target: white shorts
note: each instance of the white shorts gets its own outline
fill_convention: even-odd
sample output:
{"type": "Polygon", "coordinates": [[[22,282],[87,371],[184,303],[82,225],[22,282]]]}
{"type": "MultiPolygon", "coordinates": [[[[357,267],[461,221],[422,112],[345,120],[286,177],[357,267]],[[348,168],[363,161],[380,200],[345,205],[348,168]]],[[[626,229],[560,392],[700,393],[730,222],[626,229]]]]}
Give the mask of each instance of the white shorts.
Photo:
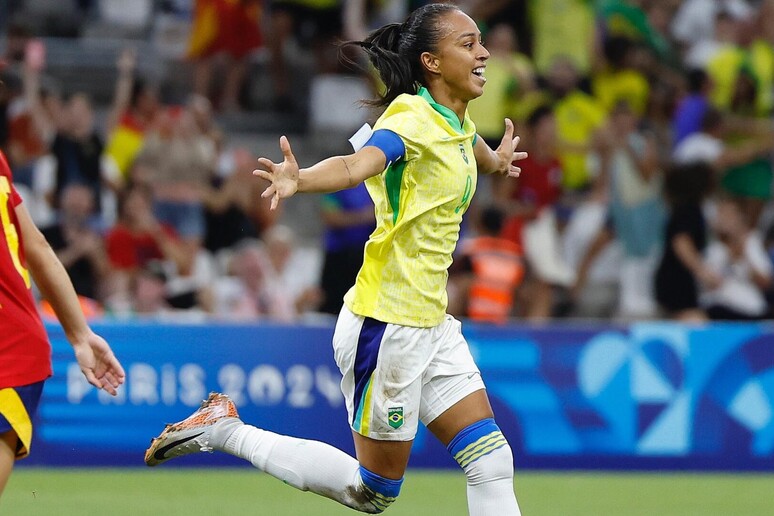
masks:
{"type": "Polygon", "coordinates": [[[346,401],[350,425],[358,434],[378,440],[407,441],[414,439],[420,421],[426,425],[468,395],[485,387],[462,333],[460,322],[448,315],[442,323],[433,328],[417,328],[385,323],[353,314],[345,305],[340,313],[333,338],[334,356],[342,375],[341,387],[346,401]]]}

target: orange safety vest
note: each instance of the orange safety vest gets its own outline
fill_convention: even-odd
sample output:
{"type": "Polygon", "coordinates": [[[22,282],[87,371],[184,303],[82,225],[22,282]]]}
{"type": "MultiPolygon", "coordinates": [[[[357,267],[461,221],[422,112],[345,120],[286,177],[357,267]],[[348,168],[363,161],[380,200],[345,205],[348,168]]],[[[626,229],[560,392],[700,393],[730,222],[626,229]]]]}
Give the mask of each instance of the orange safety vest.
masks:
{"type": "Polygon", "coordinates": [[[473,280],[468,295],[468,304],[467,313],[468,317],[474,320],[501,323],[505,322],[510,314],[513,304],[513,295],[515,290],[522,282],[524,275],[524,267],[520,246],[511,241],[497,237],[482,236],[471,240],[463,252],[469,257],[473,271],[473,280]]]}

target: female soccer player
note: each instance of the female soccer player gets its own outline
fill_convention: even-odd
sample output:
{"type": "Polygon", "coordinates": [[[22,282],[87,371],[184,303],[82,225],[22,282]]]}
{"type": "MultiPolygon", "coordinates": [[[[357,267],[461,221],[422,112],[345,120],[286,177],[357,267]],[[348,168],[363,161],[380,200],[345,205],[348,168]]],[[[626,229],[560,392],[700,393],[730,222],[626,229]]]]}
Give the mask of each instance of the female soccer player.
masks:
{"type": "Polygon", "coordinates": [[[15,460],[28,456],[32,434],[32,418],[35,413],[45,380],[52,374],[51,351],[45,330],[37,311],[31,292],[30,275],[52,306],[74,350],[78,364],[89,383],[114,395],[117,389],[124,381],[124,371],[105,340],[90,329],[85,319],[77,296],[65,269],[41,233],[35,226],[13,185],[11,171],[2,152],[0,152],[0,233],[5,237],[0,239],[0,495],[12,471],[15,460]]]}
{"type": "Polygon", "coordinates": [[[309,168],[300,170],[286,137],[279,138],[285,161],[278,164],[262,157],[256,175],[272,182],[262,196],[271,198],[271,207],[298,192],[330,192],[365,183],[375,203],[377,227],[366,245],[364,263],[337,321],[333,344],[354,438],[357,460],[326,444],[284,436],[243,424],[228,397],[213,393],[193,416],[166,429],[146,452],[146,463],[152,466],[174,457],[203,450],[220,450],[250,460],[256,467],[300,489],[313,491],[364,513],[382,513],[398,496],[418,423],[422,422],[448,449],[467,475],[469,513],[476,516],[512,516],[521,514],[513,491],[513,459],[511,449],[496,424],[479,371],[460,332],[460,323],[445,313],[447,272],[459,234],[461,219],[475,189],[477,172],[496,172],[518,177],[520,169],[512,163],[527,156],[514,150],[518,140],[508,119],[501,145],[494,151],[476,136],[474,125],[466,115],[467,102],[483,94],[485,65],[489,56],[474,21],[452,4],[430,4],[413,12],[405,23],[387,25],[357,44],[367,52],[387,88],[379,103],[387,106],[367,143],[353,154],[329,158],[309,168]]]}

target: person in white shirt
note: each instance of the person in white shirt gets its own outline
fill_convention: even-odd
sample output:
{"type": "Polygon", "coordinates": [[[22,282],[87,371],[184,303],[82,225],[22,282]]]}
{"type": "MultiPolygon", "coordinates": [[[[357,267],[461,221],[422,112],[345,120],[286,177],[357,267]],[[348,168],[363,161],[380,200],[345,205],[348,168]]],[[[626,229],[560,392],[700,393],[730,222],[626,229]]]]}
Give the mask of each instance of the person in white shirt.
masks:
{"type": "Polygon", "coordinates": [[[717,238],[708,246],[705,257],[705,265],[720,278],[716,285],[709,286],[701,295],[701,303],[710,319],[737,320],[753,320],[766,318],[770,312],[764,292],[772,286],[773,267],[764,247],[762,238],[758,232],[751,229],[738,202],[729,198],[718,200],[713,226],[717,238]]]}

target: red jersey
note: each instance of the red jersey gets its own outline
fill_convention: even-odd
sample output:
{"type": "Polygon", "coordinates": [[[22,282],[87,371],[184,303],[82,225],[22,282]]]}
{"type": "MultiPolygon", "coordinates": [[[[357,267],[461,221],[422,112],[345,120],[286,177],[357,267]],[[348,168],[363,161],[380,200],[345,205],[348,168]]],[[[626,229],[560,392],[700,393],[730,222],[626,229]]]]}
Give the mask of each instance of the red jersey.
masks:
{"type": "Polygon", "coordinates": [[[50,345],[31,292],[31,277],[27,270],[20,228],[15,209],[22,201],[13,185],[11,172],[4,155],[0,151],[0,223],[5,237],[0,240],[0,388],[23,386],[43,380],[52,374],[50,345]]]}
{"type": "MultiPolygon", "coordinates": [[[[522,171],[517,181],[516,188],[512,191],[510,199],[533,205],[538,213],[544,207],[553,205],[560,199],[562,192],[562,171],[560,163],[556,157],[543,162],[538,162],[531,155],[518,163],[522,171]]],[[[521,244],[523,227],[527,220],[520,216],[511,216],[506,221],[501,236],[514,242],[521,244]]]]}
{"type": "MultiPolygon", "coordinates": [[[[163,260],[164,256],[155,238],[150,233],[136,233],[119,223],[108,232],[106,239],[106,248],[110,265],[119,270],[130,270],[144,267],[150,260],[163,260]]],[[[174,230],[167,226],[162,225],[162,231],[172,238],[177,239],[174,230]]]]}
{"type": "Polygon", "coordinates": [[[512,195],[512,199],[534,204],[538,210],[556,203],[562,194],[562,172],[560,163],[556,158],[543,162],[537,162],[531,155],[518,163],[522,171],[517,182],[517,187],[512,195]]]}

